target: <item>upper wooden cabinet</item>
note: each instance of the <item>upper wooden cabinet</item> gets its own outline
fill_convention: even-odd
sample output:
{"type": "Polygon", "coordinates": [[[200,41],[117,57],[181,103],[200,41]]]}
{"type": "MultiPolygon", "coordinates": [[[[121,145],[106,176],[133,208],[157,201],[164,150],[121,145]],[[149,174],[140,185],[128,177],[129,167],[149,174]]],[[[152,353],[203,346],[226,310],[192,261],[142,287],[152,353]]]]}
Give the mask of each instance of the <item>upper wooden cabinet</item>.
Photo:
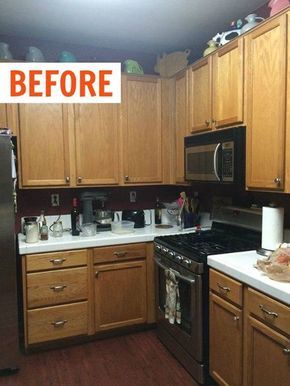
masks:
{"type": "Polygon", "coordinates": [[[210,130],[212,127],[212,123],[211,119],[212,113],[212,86],[211,77],[212,73],[211,69],[212,65],[212,58],[213,57],[209,56],[192,65],[189,70],[189,110],[190,128],[190,132],[193,133],[200,131],[206,130],[210,130]]]}
{"type": "Polygon", "coordinates": [[[75,137],[76,159],[76,185],[101,185],[118,184],[119,180],[119,135],[120,113],[120,105],[116,104],[79,104],[74,106],[75,112],[75,137]]]}
{"type": "Polygon", "coordinates": [[[123,147],[122,151],[123,167],[123,180],[125,184],[140,183],[162,183],[162,147],[161,143],[162,139],[161,126],[161,80],[155,77],[122,76],[122,141],[123,147]]]}
{"type": "Polygon", "coordinates": [[[218,128],[241,123],[243,122],[243,91],[244,79],[243,62],[244,58],[243,51],[243,39],[238,39],[233,42],[229,43],[213,55],[213,110],[212,115],[213,125],[218,128]]]}
{"type": "Polygon", "coordinates": [[[18,134],[18,126],[19,128],[18,116],[17,112],[18,106],[15,104],[0,104],[0,128],[9,128],[12,132],[13,135],[17,136],[18,134]]]}
{"type": "Polygon", "coordinates": [[[190,68],[189,89],[190,129],[192,133],[224,127],[242,123],[244,119],[243,114],[243,87],[244,69],[243,62],[244,58],[243,51],[243,39],[237,39],[220,49],[214,54],[207,57],[199,61],[190,68]]]}
{"type": "Polygon", "coordinates": [[[255,188],[277,190],[283,190],[285,182],[285,172],[284,168],[285,158],[285,124],[286,88],[287,38],[286,13],[269,21],[245,36],[245,96],[247,131],[247,152],[246,183],[248,188],[255,188]]]}
{"type": "Polygon", "coordinates": [[[176,76],[175,85],[175,146],[176,160],[175,181],[178,183],[184,183],[184,136],[189,135],[188,120],[188,71],[184,71],[176,76]]]}
{"type": "Polygon", "coordinates": [[[8,124],[7,121],[7,115],[6,104],[0,104],[0,128],[6,128],[8,124]]]}
{"type": "Polygon", "coordinates": [[[22,187],[45,186],[69,186],[70,180],[69,150],[68,139],[68,106],[59,104],[20,104],[19,109],[20,135],[21,176],[22,187]]]}

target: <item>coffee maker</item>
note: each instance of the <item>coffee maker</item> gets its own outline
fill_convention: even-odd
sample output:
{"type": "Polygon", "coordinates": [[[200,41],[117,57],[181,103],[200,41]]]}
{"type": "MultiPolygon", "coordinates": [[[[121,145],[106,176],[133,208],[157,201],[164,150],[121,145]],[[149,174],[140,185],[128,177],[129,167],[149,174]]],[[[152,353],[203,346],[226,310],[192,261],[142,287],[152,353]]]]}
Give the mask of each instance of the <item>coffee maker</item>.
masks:
{"type": "Polygon", "coordinates": [[[114,212],[106,208],[106,202],[108,199],[107,193],[93,192],[83,192],[80,197],[83,205],[83,223],[96,223],[98,231],[107,230],[111,230],[111,223],[114,219],[114,212]]]}

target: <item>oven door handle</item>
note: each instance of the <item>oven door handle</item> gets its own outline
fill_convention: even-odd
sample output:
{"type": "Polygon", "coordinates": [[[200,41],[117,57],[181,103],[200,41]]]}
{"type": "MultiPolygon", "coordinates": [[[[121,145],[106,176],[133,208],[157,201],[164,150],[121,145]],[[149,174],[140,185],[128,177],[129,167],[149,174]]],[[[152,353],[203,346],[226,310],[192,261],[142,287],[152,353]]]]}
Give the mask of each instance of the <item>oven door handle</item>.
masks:
{"type": "Polygon", "coordinates": [[[195,279],[187,277],[183,275],[182,275],[177,271],[161,263],[160,259],[159,259],[155,257],[155,261],[158,266],[165,270],[168,269],[170,269],[175,272],[174,273],[177,278],[182,280],[191,285],[195,283],[195,279]]]}
{"type": "Polygon", "coordinates": [[[214,158],[213,160],[214,164],[213,163],[214,168],[214,172],[216,177],[218,181],[222,181],[221,180],[218,174],[217,169],[217,159],[218,149],[220,148],[221,144],[222,143],[218,143],[215,149],[214,154],[214,158]]]}

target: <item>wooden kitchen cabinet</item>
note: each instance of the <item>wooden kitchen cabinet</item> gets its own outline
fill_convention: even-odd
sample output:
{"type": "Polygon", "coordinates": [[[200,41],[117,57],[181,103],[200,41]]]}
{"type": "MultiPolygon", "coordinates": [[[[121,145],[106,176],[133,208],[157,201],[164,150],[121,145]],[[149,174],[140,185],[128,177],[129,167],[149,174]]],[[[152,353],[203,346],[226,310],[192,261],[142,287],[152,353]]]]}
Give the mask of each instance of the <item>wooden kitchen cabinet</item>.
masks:
{"type": "Polygon", "coordinates": [[[54,104],[19,104],[19,120],[20,124],[19,133],[19,141],[21,172],[21,187],[39,187],[62,186],[70,186],[70,180],[69,144],[68,131],[68,105],[54,104]]]}
{"type": "Polygon", "coordinates": [[[16,136],[18,135],[18,131],[19,125],[18,121],[17,106],[16,104],[5,104],[1,103],[0,106],[0,128],[9,128],[12,132],[13,135],[16,136]]]}
{"type": "Polygon", "coordinates": [[[128,76],[124,75],[122,78],[122,154],[123,168],[122,179],[125,184],[156,183],[162,183],[162,155],[161,94],[161,82],[160,78],[152,76],[128,76]]]}
{"type": "Polygon", "coordinates": [[[115,185],[119,183],[119,161],[120,125],[120,104],[74,104],[75,116],[75,122],[76,174],[76,184],[80,186],[85,185],[115,185]]]}
{"type": "Polygon", "coordinates": [[[246,184],[248,189],[260,189],[283,190],[285,185],[285,142],[286,118],[285,113],[287,84],[286,80],[287,46],[287,15],[284,14],[265,23],[245,36],[245,99],[247,130],[247,141],[246,184]]]}
{"type": "Polygon", "coordinates": [[[233,299],[236,303],[240,303],[240,299],[241,284],[234,280],[211,269],[210,272],[210,324],[210,361],[209,366],[211,376],[221,385],[242,385],[242,362],[243,324],[242,311],[238,306],[231,303],[228,299],[233,299]]]}
{"type": "Polygon", "coordinates": [[[146,299],[146,265],[144,260],[134,261],[110,264],[95,265],[95,325],[96,331],[107,330],[146,322],[146,312],[147,308],[146,299]]]}
{"type": "Polygon", "coordinates": [[[190,131],[192,133],[212,129],[212,122],[211,118],[212,114],[212,55],[198,61],[189,68],[189,109],[190,131]]]}
{"type": "Polygon", "coordinates": [[[91,311],[90,287],[91,283],[90,276],[90,256],[88,250],[76,250],[74,251],[68,251],[28,255],[22,257],[23,299],[24,329],[25,347],[27,348],[33,344],[37,344],[80,335],[87,335],[92,333],[93,328],[92,324],[91,311]]]}
{"type": "Polygon", "coordinates": [[[267,386],[288,384],[290,377],[290,308],[287,306],[251,288],[245,289],[246,305],[247,303],[246,312],[245,347],[245,375],[244,386],[253,386],[260,385],[267,386]]]}
{"type": "Polygon", "coordinates": [[[175,78],[175,142],[176,162],[175,179],[176,183],[185,183],[184,168],[184,137],[190,134],[188,126],[188,69],[178,74],[175,78]]]}
{"type": "Polygon", "coordinates": [[[227,44],[216,52],[213,56],[213,63],[212,68],[213,74],[212,78],[213,84],[213,105],[212,118],[214,127],[219,128],[227,126],[241,124],[244,120],[243,112],[244,108],[243,100],[244,86],[244,62],[243,39],[241,38],[227,44]]]}
{"type": "Polygon", "coordinates": [[[1,103],[0,106],[0,128],[6,128],[8,127],[7,112],[6,106],[8,105],[1,103]]]}

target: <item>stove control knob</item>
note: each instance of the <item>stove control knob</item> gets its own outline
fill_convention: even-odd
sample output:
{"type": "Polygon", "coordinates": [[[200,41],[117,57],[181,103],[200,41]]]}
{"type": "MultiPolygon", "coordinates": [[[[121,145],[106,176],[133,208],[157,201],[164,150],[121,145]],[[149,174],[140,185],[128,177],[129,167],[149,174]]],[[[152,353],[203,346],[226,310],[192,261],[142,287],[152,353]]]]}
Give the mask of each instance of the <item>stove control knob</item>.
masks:
{"type": "Polygon", "coordinates": [[[155,249],[158,251],[162,250],[161,249],[161,246],[159,245],[155,245],[155,249]]]}
{"type": "Polygon", "coordinates": [[[162,252],[167,253],[168,251],[168,249],[164,247],[162,247],[162,252]]]}
{"type": "Polygon", "coordinates": [[[177,255],[176,254],[175,259],[177,262],[182,262],[183,258],[179,255],[177,255]]]}
{"type": "Polygon", "coordinates": [[[190,267],[191,265],[191,260],[189,259],[184,259],[183,262],[186,266],[190,267]]]}
{"type": "Polygon", "coordinates": [[[170,250],[169,255],[170,257],[174,258],[175,256],[175,252],[171,251],[170,250]]]}

